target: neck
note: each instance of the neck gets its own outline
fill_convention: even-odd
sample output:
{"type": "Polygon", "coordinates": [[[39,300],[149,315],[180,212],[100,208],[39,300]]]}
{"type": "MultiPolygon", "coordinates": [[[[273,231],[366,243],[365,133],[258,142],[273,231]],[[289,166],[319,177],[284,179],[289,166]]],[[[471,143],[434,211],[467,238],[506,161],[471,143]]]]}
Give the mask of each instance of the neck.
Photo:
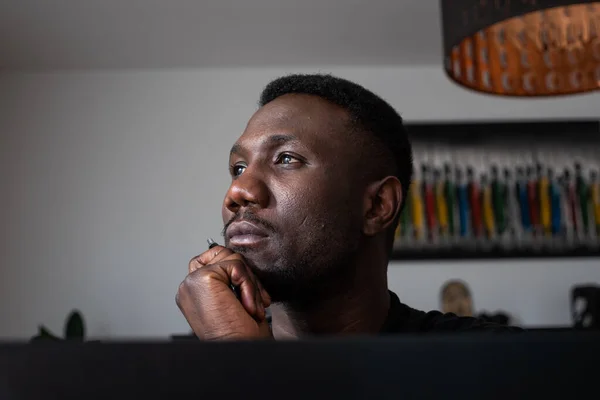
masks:
{"type": "Polygon", "coordinates": [[[290,339],[316,335],[343,335],[374,334],[379,332],[385,321],[389,310],[390,300],[387,284],[387,270],[386,265],[372,265],[375,260],[371,258],[368,266],[363,264],[357,268],[355,277],[344,287],[337,288],[333,293],[323,295],[319,302],[311,306],[299,305],[288,303],[276,303],[271,306],[273,336],[277,339],[290,339]]]}

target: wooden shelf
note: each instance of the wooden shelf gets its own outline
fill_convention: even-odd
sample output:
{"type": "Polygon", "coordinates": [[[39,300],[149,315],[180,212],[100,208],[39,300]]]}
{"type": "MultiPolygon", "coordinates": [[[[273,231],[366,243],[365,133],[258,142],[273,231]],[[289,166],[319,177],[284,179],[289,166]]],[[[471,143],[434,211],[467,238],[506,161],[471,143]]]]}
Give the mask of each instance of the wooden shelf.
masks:
{"type": "MultiPolygon", "coordinates": [[[[444,121],[429,123],[406,123],[407,129],[415,150],[415,179],[421,186],[426,172],[429,184],[434,185],[433,171],[444,181],[447,172],[452,175],[451,182],[456,183],[460,171],[463,182],[469,168],[474,167],[476,184],[481,187],[484,177],[488,186],[494,174],[494,167],[501,175],[505,170],[507,181],[501,176],[500,181],[509,182],[511,196],[518,196],[515,186],[519,170],[532,170],[536,180],[536,168],[543,168],[541,175],[548,177],[551,171],[556,181],[561,182],[560,177],[568,166],[571,175],[569,179],[575,179],[573,168],[580,155],[585,156],[584,169],[588,166],[596,172],[600,167],[600,154],[595,158],[593,151],[600,148],[600,120],[553,120],[531,121],[500,121],[456,122],[444,121]]],[[[391,261],[404,260],[511,259],[600,257],[600,237],[591,234],[585,237],[585,241],[568,244],[557,237],[551,241],[537,244],[528,239],[529,246],[522,244],[507,248],[483,241],[461,243],[443,246],[418,243],[406,243],[396,248],[391,257],[391,261]]],[[[512,221],[522,221],[515,207],[525,210],[525,205],[521,206],[517,200],[503,200],[504,219],[512,216],[512,221]]],[[[565,232],[573,232],[573,226],[581,225],[581,215],[578,223],[573,223],[561,204],[563,214],[560,223],[565,232]]],[[[424,189],[419,189],[421,206],[417,210],[425,210],[423,225],[427,224],[424,189]]],[[[566,187],[560,182],[560,203],[566,199],[566,187]]],[[[515,231],[516,237],[524,237],[524,230],[519,224],[515,231]]],[[[455,209],[455,221],[458,220],[457,197],[453,202],[455,209]]],[[[541,227],[537,225],[532,228],[541,232],[541,227]]],[[[529,174],[522,182],[532,179],[529,174]]],[[[588,171],[584,171],[588,183],[588,171]]],[[[469,231],[473,221],[469,220],[469,231]]],[[[425,236],[429,236],[425,225],[425,236]]],[[[535,206],[529,205],[528,210],[535,206]]],[[[579,235],[583,235],[580,228],[579,235]]]]}
{"type": "Polygon", "coordinates": [[[442,260],[476,260],[505,259],[528,259],[557,258],[589,258],[600,257],[600,250],[585,248],[577,248],[572,250],[562,251],[540,250],[525,250],[509,251],[498,249],[494,249],[482,251],[470,251],[463,249],[451,249],[435,250],[431,249],[425,250],[395,250],[392,254],[390,261],[442,260]]]}

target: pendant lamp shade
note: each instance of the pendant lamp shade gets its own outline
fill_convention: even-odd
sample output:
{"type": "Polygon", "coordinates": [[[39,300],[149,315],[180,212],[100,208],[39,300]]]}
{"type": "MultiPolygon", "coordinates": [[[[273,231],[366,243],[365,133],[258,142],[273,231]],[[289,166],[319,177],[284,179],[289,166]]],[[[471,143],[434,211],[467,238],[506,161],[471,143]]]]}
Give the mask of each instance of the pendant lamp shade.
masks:
{"type": "Polygon", "coordinates": [[[588,92],[600,89],[600,1],[534,0],[441,0],[445,71],[450,78],[461,86],[493,95],[530,97],[539,96],[553,96],[588,92]]]}

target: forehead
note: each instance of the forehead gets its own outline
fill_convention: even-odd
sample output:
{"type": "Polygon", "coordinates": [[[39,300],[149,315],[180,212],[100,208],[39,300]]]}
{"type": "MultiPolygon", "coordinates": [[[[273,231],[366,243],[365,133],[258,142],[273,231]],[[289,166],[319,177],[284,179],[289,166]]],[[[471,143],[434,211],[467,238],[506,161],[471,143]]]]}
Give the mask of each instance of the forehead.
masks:
{"type": "Polygon", "coordinates": [[[252,116],[238,142],[241,143],[257,141],[276,134],[292,134],[300,141],[307,145],[318,145],[322,146],[337,145],[339,141],[344,139],[346,133],[344,129],[349,120],[349,115],[345,109],[317,96],[301,94],[287,94],[276,99],[262,107],[252,116]]]}

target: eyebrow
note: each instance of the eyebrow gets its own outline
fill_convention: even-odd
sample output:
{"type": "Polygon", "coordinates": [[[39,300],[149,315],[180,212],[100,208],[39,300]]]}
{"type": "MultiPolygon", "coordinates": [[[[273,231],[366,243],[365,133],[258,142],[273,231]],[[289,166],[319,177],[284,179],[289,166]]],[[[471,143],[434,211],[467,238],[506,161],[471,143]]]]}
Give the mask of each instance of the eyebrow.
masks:
{"type": "MultiPolygon", "coordinates": [[[[261,143],[261,147],[266,146],[270,147],[275,145],[279,146],[286,143],[293,142],[297,142],[298,140],[297,136],[281,134],[277,134],[268,137],[261,143]]],[[[230,156],[236,154],[238,155],[243,152],[243,148],[240,144],[236,143],[232,147],[230,151],[230,156]]]]}

